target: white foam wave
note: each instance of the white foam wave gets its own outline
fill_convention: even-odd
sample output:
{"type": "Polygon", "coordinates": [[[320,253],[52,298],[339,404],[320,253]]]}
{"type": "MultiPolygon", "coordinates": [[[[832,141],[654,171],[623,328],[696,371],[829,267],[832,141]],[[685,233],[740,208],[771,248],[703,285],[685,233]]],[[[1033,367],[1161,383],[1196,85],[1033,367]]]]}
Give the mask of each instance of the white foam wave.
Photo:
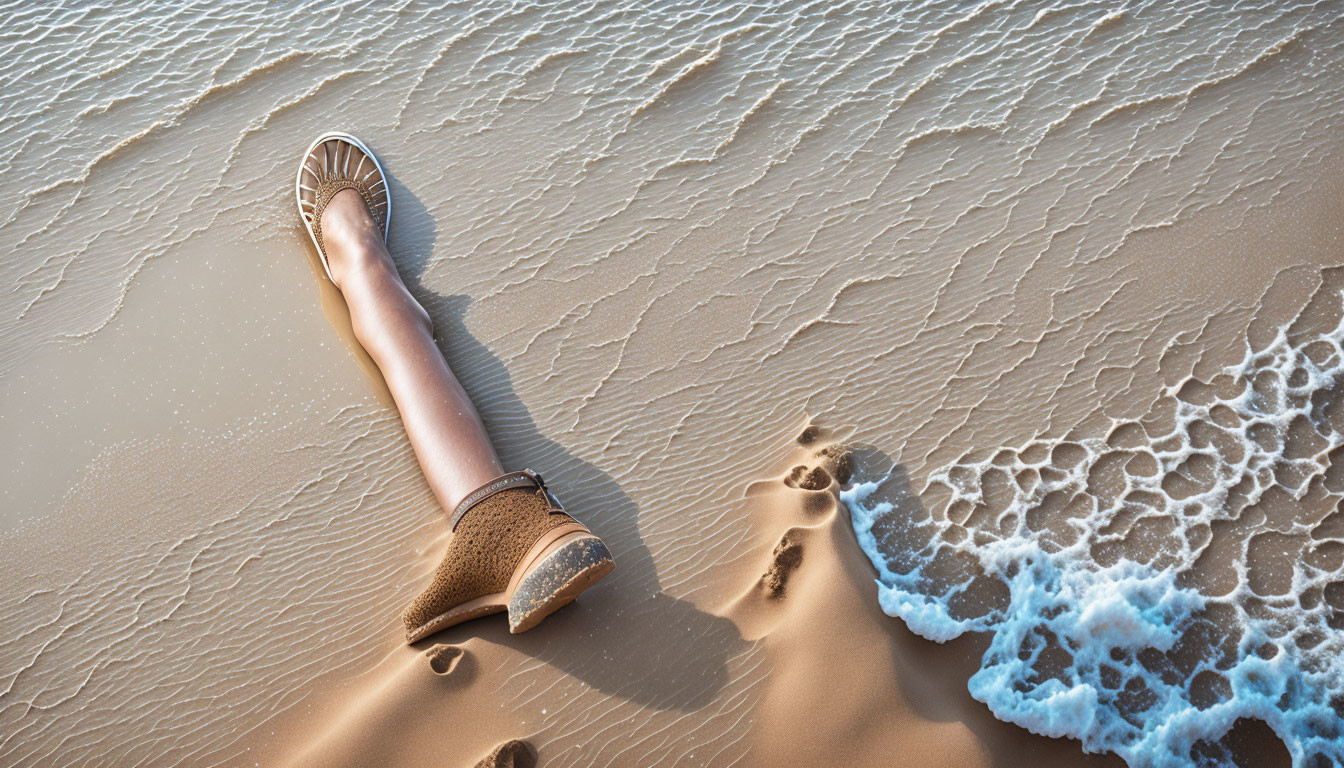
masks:
{"type": "Polygon", "coordinates": [[[1041,441],[979,461],[958,462],[932,473],[927,491],[951,494],[944,514],[914,519],[879,494],[880,481],[861,482],[843,492],[861,545],[877,569],[881,607],[927,639],[943,642],[973,631],[990,633],[990,645],[967,687],[998,717],[1046,736],[1079,738],[1088,752],[1114,751],[1133,766],[1222,765],[1233,760],[1221,739],[1244,717],[1263,721],[1284,741],[1297,767],[1344,763],[1344,644],[1336,589],[1344,582],[1340,537],[1329,517],[1344,492],[1332,469],[1344,443],[1336,389],[1344,369],[1344,326],[1335,307],[1324,331],[1286,330],[1208,383],[1189,378],[1166,389],[1148,420],[1115,422],[1105,437],[1041,441]],[[1234,584],[1216,578],[1217,557],[1200,559],[1210,549],[1236,552],[1234,584]],[[1286,537],[1293,547],[1265,559],[1255,555],[1262,536],[1286,537]]]}

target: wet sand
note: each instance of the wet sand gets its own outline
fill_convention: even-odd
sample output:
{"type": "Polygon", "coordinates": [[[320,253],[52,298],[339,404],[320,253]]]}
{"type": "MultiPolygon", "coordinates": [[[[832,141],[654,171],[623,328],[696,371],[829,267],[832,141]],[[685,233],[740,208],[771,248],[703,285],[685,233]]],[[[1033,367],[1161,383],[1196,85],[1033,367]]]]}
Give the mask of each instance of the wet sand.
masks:
{"type": "Polygon", "coordinates": [[[632,12],[609,4],[545,10],[486,4],[438,9],[348,7],[312,28],[290,7],[173,10],[150,2],[131,15],[109,6],[4,11],[6,101],[0,227],[0,522],[0,762],[7,764],[472,764],[511,738],[535,745],[541,765],[889,764],[895,754],[931,765],[1120,764],[996,720],[966,692],[984,641],[927,642],[879,610],[873,574],[833,493],[783,482],[831,438],[858,445],[861,473],[899,467],[915,493],[936,470],[965,457],[1146,413],[1166,382],[1239,359],[1249,328],[1291,320],[1340,257],[1344,148],[1333,125],[1344,99],[1338,14],[1328,9],[1134,10],[1111,19],[1101,7],[919,6],[889,15],[851,6],[632,12]],[[500,618],[463,625],[410,649],[399,645],[398,615],[439,559],[447,532],[375,369],[354,343],[339,295],[325,283],[288,198],[296,156],[316,132],[338,123],[367,140],[392,174],[393,253],[510,466],[537,468],[617,555],[615,574],[531,633],[511,637],[500,618]],[[463,649],[446,675],[427,654],[439,644],[463,649]],[[795,438],[808,422],[832,435],[805,448],[795,438]],[[784,567],[761,584],[783,537],[784,567]],[[369,38],[351,45],[348,24],[369,24],[369,38]]]}

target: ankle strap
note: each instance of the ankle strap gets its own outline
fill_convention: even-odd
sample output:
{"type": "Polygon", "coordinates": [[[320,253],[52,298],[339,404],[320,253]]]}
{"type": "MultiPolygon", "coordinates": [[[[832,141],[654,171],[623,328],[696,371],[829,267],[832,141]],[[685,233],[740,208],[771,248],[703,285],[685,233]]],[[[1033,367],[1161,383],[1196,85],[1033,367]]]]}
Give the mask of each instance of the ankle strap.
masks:
{"type": "Polygon", "coordinates": [[[506,490],[531,486],[536,489],[539,495],[556,511],[563,511],[563,508],[546,486],[541,476],[529,468],[518,472],[508,473],[495,478],[468,494],[459,504],[450,517],[450,531],[454,530],[462,518],[475,506],[491,496],[506,490]]]}

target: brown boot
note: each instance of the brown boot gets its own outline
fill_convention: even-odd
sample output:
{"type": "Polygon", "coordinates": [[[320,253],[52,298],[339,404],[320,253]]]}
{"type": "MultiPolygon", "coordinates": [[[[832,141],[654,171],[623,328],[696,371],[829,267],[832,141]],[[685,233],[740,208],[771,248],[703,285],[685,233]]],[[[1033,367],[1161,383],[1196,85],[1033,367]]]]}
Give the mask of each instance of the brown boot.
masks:
{"type": "Polygon", "coordinates": [[[512,634],[527,631],[613,570],[614,562],[604,543],[566,513],[535,472],[526,470],[500,476],[468,495],[450,517],[451,542],[429,588],[416,599],[403,615],[408,643],[412,643],[448,627],[478,617],[507,610],[512,634]]]}

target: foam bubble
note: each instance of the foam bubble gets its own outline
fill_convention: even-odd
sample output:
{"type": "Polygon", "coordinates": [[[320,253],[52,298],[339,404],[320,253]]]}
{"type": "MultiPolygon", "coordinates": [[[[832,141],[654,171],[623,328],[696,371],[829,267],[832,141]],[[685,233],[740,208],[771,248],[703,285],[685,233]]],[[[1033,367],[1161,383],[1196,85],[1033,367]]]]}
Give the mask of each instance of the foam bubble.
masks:
{"type": "Polygon", "coordinates": [[[1087,752],[1113,751],[1133,766],[1231,765],[1232,756],[1220,740],[1242,717],[1262,720],[1282,739],[1297,766],[1344,765],[1344,588],[1344,512],[1333,512],[1343,499],[1344,402],[1336,390],[1344,369],[1344,325],[1337,305],[1344,295],[1324,288],[1294,324],[1208,382],[1188,378],[1168,388],[1143,421],[1115,421],[1105,436],[1043,440],[978,461],[965,460],[933,472],[924,495],[948,496],[939,514],[915,515],[881,497],[882,482],[859,482],[842,492],[861,545],[877,569],[881,607],[927,639],[943,642],[969,632],[987,632],[991,643],[968,687],[997,717],[1046,736],[1079,738],[1087,752]]]}

